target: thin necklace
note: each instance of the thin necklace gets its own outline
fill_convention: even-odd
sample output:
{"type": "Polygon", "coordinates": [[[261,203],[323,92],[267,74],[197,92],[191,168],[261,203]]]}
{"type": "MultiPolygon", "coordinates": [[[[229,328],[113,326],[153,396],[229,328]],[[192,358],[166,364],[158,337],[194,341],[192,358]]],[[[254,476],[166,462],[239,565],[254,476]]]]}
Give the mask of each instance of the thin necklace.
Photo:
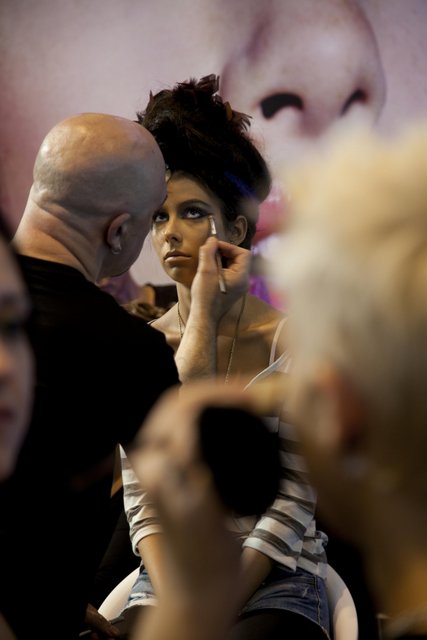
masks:
{"type": "MultiPolygon", "coordinates": [[[[240,323],[243,313],[245,306],[246,299],[246,295],[242,297],[242,302],[238,317],[236,322],[234,334],[229,354],[225,377],[223,382],[228,383],[230,373],[236,344],[238,336],[240,323]]],[[[178,327],[179,325],[180,339],[182,340],[183,335],[185,327],[185,324],[181,315],[178,301],[177,305],[178,327]]]]}

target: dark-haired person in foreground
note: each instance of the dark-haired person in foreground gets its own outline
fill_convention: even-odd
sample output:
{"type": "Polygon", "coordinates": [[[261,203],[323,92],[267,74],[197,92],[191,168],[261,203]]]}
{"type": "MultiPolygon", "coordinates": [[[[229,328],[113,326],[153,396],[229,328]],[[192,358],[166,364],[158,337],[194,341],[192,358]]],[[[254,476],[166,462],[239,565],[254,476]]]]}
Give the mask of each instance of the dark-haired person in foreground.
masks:
{"type": "MultiPolygon", "coordinates": [[[[34,362],[28,337],[28,326],[31,313],[31,303],[15,256],[9,246],[11,235],[0,212],[0,488],[13,472],[20,449],[27,430],[31,414],[34,382],[34,362]]],[[[0,610],[0,639],[5,640],[12,640],[13,636],[4,619],[0,610]]]]}
{"type": "MultiPolygon", "coordinates": [[[[212,76],[180,83],[151,97],[139,120],[156,138],[168,167],[167,198],[152,217],[151,230],[153,244],[166,272],[177,283],[178,303],[153,323],[174,350],[181,380],[189,381],[181,372],[180,349],[195,302],[203,306],[204,290],[194,288],[194,280],[199,269],[199,251],[212,232],[209,218],[213,217],[221,248],[224,241],[248,250],[255,232],[259,206],[270,190],[269,168],[249,136],[249,118],[235,111],[217,95],[218,79],[212,76]]],[[[315,528],[315,494],[308,482],[292,426],[281,420],[279,408],[268,420],[271,430],[278,435],[281,463],[281,483],[274,500],[263,510],[230,511],[228,524],[242,547],[239,576],[235,583],[235,602],[239,614],[229,633],[232,639],[261,638],[265,640],[286,632],[289,637],[328,638],[329,616],[324,580],[326,565],[325,536],[315,528]]],[[[283,314],[255,296],[243,294],[217,324],[208,320],[205,348],[212,365],[211,376],[227,382],[234,379],[250,386],[268,375],[284,375],[288,367],[288,355],[284,347],[285,320],[283,314]]],[[[133,588],[124,614],[130,621],[137,607],[155,604],[166,587],[168,572],[161,521],[147,494],[141,487],[123,453],[122,459],[125,507],[128,517],[133,548],[142,558],[140,574],[133,588]]],[[[261,476],[265,463],[260,449],[257,455],[248,451],[246,456],[252,461],[253,477],[261,476]]],[[[234,436],[231,429],[221,429],[224,464],[234,436]]],[[[236,453],[236,473],[239,477],[241,498],[253,491],[242,480],[244,472],[236,453]]],[[[216,305],[227,295],[217,285],[216,305]]],[[[245,457],[245,437],[240,438],[240,453],[245,457]]]]}
{"type": "MultiPolygon", "coordinates": [[[[101,291],[96,282],[127,270],[139,254],[154,212],[162,205],[166,192],[164,160],[152,135],[138,123],[110,115],[89,113],[71,117],[55,126],[42,142],[34,167],[34,182],[14,241],[35,310],[31,336],[36,358],[37,379],[33,417],[14,472],[0,495],[0,609],[20,640],[26,640],[39,633],[46,639],[75,639],[82,628],[92,580],[110,538],[109,514],[114,454],[117,442],[126,447],[131,443],[150,407],[166,388],[179,382],[172,351],[161,334],[119,306],[110,295],[101,291]],[[135,375],[134,360],[150,364],[139,376],[135,375]]],[[[220,315],[246,287],[247,257],[235,247],[224,274],[230,294],[222,306],[209,311],[220,315]]],[[[215,255],[218,245],[214,238],[201,249],[200,287],[214,298],[217,284],[215,255]]],[[[191,342],[197,354],[198,317],[194,333],[189,319],[190,330],[182,344],[191,370],[192,352],[186,345],[191,342]]],[[[100,621],[107,636],[116,634],[110,623],[100,621]]],[[[196,363],[203,367],[203,352],[196,363]]]]}
{"type": "Polygon", "coordinates": [[[0,212],[0,406],[0,482],[5,481],[12,473],[30,420],[33,396],[34,374],[34,362],[28,338],[28,328],[31,311],[31,303],[15,256],[9,245],[12,236],[0,212]]]}

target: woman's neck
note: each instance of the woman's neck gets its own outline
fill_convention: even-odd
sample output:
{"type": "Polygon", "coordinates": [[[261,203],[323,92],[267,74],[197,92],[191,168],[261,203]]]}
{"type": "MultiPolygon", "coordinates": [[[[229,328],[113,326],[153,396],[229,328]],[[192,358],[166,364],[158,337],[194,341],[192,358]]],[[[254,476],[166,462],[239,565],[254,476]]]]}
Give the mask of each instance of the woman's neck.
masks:
{"type": "Polygon", "coordinates": [[[191,304],[191,292],[189,288],[182,284],[177,284],[177,294],[179,309],[182,318],[186,325],[189,316],[191,304]]]}
{"type": "MultiPolygon", "coordinates": [[[[241,310],[242,304],[242,298],[241,296],[222,317],[218,326],[218,332],[226,335],[233,332],[235,327],[236,322],[241,310]]],[[[191,306],[191,292],[189,288],[181,284],[177,284],[177,293],[179,310],[180,316],[184,324],[187,324],[191,306]]]]}

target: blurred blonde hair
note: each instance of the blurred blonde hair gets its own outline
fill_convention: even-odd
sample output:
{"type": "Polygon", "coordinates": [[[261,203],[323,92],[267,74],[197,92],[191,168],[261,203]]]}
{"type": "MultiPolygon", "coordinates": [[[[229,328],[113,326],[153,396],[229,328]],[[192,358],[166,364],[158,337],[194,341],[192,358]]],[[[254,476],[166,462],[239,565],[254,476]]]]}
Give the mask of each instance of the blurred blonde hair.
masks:
{"type": "Polygon", "coordinates": [[[294,367],[306,369],[326,361],[331,362],[356,385],[369,404],[372,418],[369,433],[378,463],[395,468],[403,484],[408,482],[425,495],[427,484],[425,457],[427,446],[427,122],[420,123],[389,141],[370,131],[351,132],[335,140],[316,158],[298,168],[288,177],[287,188],[291,194],[292,210],[288,232],[283,234],[272,275],[290,303],[290,339],[294,354],[294,367]]]}

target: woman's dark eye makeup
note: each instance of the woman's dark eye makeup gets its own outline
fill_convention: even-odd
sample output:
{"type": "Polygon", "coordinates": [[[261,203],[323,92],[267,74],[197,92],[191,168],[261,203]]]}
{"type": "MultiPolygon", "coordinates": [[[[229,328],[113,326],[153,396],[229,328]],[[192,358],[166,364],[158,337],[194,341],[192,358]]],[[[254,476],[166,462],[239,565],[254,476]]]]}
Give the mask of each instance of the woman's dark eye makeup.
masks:
{"type": "Polygon", "coordinates": [[[196,206],[190,206],[185,208],[182,214],[183,217],[189,219],[198,219],[206,217],[209,213],[209,212],[200,207],[196,206]]]}
{"type": "Polygon", "coordinates": [[[161,223],[167,221],[168,217],[166,213],[161,211],[156,211],[158,212],[154,213],[152,220],[152,224],[161,223]]]}
{"type": "MultiPolygon", "coordinates": [[[[185,202],[178,206],[178,217],[190,220],[198,220],[206,217],[212,213],[209,206],[200,203],[185,202]]],[[[165,210],[158,210],[153,216],[153,224],[160,224],[168,221],[169,215],[165,210]]]]}

